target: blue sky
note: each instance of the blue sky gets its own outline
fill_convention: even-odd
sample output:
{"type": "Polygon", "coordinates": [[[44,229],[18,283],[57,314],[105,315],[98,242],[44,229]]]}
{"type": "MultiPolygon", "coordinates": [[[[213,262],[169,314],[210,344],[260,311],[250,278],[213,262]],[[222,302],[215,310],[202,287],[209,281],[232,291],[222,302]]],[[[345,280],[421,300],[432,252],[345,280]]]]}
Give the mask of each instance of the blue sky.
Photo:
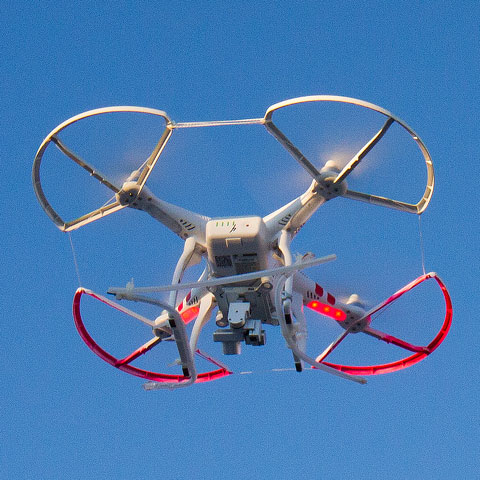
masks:
{"type": "MultiPolygon", "coordinates": [[[[478,145],[480,12],[479,2],[366,2],[240,2],[233,7],[224,2],[40,2],[7,2],[2,3],[2,141],[0,145],[5,198],[0,207],[3,230],[2,267],[2,353],[0,478],[166,478],[294,478],[425,479],[476,478],[480,453],[478,365],[478,214],[476,210],[479,149],[478,145]],[[363,387],[316,371],[302,374],[268,372],[272,358],[289,367],[289,353],[272,329],[264,351],[247,350],[232,363],[241,371],[243,363],[258,370],[254,375],[234,375],[226,379],[173,392],[143,392],[141,381],[117,371],[93,355],[77,336],[71,314],[71,299],[78,284],[68,237],[57,230],[38,205],[31,184],[31,165],[40,142],[57,124],[82,111],[109,105],[141,105],[165,110],[175,122],[260,117],[270,105],[289,98],[315,94],[334,94],[360,98],[384,107],[412,125],[430,150],[436,173],[436,191],[422,221],[426,270],[437,270],[449,288],[454,304],[454,325],[443,345],[421,364],[395,374],[379,376],[363,387]]],[[[160,197],[210,216],[266,214],[306,189],[310,180],[260,126],[175,132],[151,187],[160,197]]],[[[298,252],[337,253],[338,261],[312,270],[309,275],[336,292],[357,291],[370,302],[377,302],[422,273],[417,218],[340,199],[321,208],[295,241],[298,252]]],[[[180,240],[141,212],[122,212],[72,235],[83,285],[104,292],[111,284],[123,284],[133,276],[138,284],[167,283],[182,248],[180,240]]],[[[357,181],[401,192],[417,183],[416,169],[399,161],[383,177],[375,173],[375,164],[361,172],[357,181]]],[[[302,144],[322,158],[338,147],[338,140],[320,142],[308,123],[289,126],[302,144]]],[[[60,177],[59,208],[69,208],[95,191],[67,189],[60,177]]],[[[440,324],[437,304],[417,297],[423,327],[440,324]]],[[[91,130],[92,147],[133,145],[134,138],[102,139],[91,130]]],[[[356,130],[347,130],[344,141],[358,141],[356,130]]]]}

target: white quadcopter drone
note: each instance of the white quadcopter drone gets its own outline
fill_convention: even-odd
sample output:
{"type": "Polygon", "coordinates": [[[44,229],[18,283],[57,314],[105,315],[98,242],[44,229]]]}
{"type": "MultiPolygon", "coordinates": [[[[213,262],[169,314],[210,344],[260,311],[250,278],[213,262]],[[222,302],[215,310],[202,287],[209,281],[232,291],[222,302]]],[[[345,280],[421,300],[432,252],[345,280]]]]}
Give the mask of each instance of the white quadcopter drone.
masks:
{"type": "Polygon", "coordinates": [[[391,113],[373,104],[351,98],[336,96],[309,96],[289,100],[270,106],[262,118],[226,121],[175,123],[163,111],[138,107],[112,107],[93,110],[77,115],[58,126],[45,138],[36,155],[33,167],[34,189],[41,206],[60,230],[67,232],[77,229],[127,207],[146,212],[184,240],[184,247],[173,274],[171,284],[158,287],[135,287],[131,281],[125,288],[111,287],[108,291],[117,302],[82,287],[76,291],[73,304],[73,315],[78,332],[88,347],[102,359],[120,370],[147,380],[146,389],[185,387],[194,383],[215,380],[233,373],[228,367],[197,347],[202,329],[214,315],[218,329],[213,332],[213,341],[222,345],[224,355],[239,355],[242,344],[261,347],[266,341],[264,325],[279,326],[288,348],[292,351],[295,369],[300,373],[307,365],[359,383],[365,383],[364,376],[393,372],[410,366],[424,359],[440,345],[447,335],[452,321],[452,305],[448,290],[435,272],[422,275],[373,308],[366,308],[355,293],[343,302],[304,274],[304,269],[333,260],[335,255],[317,258],[309,254],[292,254],[291,243],[301,228],[324,202],[342,197],[419,215],[426,209],[433,194],[434,176],[432,161],[425,145],[411,128],[391,113]],[[265,217],[255,216],[210,218],[158,199],[146,184],[174,130],[181,128],[262,124],[308,173],[313,180],[306,192],[265,217]],[[378,113],[383,119],[377,132],[342,169],[330,160],[320,169],[316,168],[273,121],[274,112],[289,106],[314,102],[332,102],[355,105],[378,113]],[[165,126],[156,146],[145,162],[131,173],[127,181],[117,185],[71,150],[61,135],[67,127],[86,118],[118,112],[134,112],[163,118],[165,126]],[[414,204],[352,190],[347,185],[348,177],[395,123],[407,132],[421,151],[427,170],[427,185],[418,203],[414,204]],[[51,144],[83,169],[115,194],[112,202],[66,223],[47,200],[40,178],[40,168],[45,151],[51,144]],[[416,345],[374,328],[371,318],[405,294],[427,280],[432,280],[441,290],[445,304],[445,316],[440,330],[428,345],[416,345]],[[123,358],[116,358],[97,343],[86,329],[81,312],[81,298],[89,296],[134,318],[153,332],[150,340],[123,358]],[[360,366],[329,363],[327,359],[349,334],[365,334],[409,352],[406,357],[394,362],[360,366]],[[311,356],[307,353],[306,344],[308,328],[304,306],[338,323],[340,335],[326,349],[311,356]],[[169,339],[176,343],[182,373],[177,375],[150,371],[134,365],[137,359],[169,339]],[[119,304],[119,300],[141,302],[159,307],[158,317],[150,319],[119,304]],[[185,270],[204,259],[206,266],[197,282],[181,283],[185,270]],[[213,364],[211,371],[198,372],[195,361],[196,355],[213,364]],[[151,294],[169,291],[168,301],[159,300],[151,294]],[[178,298],[181,289],[189,292],[183,299],[178,298]]]}

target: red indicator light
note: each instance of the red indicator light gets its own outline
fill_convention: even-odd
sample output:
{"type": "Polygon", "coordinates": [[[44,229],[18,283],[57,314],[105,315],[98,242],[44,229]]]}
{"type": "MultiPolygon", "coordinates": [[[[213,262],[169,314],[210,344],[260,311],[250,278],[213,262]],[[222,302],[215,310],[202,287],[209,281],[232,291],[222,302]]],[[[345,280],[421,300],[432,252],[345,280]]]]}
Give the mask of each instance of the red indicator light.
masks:
{"type": "Polygon", "coordinates": [[[199,307],[198,306],[194,306],[180,313],[181,317],[185,324],[187,324],[193,320],[198,316],[199,311],[199,307]]]}
{"type": "Polygon", "coordinates": [[[310,301],[306,306],[316,312],[326,316],[332,318],[337,321],[344,321],[346,318],[346,313],[341,310],[317,301],[310,301]]]}

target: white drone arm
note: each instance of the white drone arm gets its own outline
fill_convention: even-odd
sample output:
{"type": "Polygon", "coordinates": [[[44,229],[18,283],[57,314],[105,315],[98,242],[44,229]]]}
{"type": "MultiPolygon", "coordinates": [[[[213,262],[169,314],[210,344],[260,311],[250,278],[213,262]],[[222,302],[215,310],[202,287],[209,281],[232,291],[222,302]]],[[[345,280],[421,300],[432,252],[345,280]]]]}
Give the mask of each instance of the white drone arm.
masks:
{"type": "Polygon", "coordinates": [[[171,204],[158,198],[146,186],[140,187],[136,181],[130,181],[123,184],[122,188],[116,195],[118,203],[123,206],[127,206],[144,211],[163,224],[173,232],[183,239],[191,237],[195,237],[198,243],[203,246],[205,245],[205,239],[206,225],[210,218],[190,211],[181,207],[171,204]]]}
{"type": "Polygon", "coordinates": [[[306,192],[284,206],[268,215],[263,218],[270,236],[272,239],[282,230],[288,230],[293,238],[305,223],[326,200],[326,199],[317,192],[315,188],[317,184],[315,180],[306,192]]]}

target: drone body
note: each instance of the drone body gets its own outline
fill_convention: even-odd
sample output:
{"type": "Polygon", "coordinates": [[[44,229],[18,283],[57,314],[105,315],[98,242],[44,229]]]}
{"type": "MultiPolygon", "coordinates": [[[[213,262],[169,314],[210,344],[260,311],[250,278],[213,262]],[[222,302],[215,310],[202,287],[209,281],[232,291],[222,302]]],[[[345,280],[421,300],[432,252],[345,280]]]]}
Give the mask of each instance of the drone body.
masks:
{"type": "Polygon", "coordinates": [[[343,97],[317,96],[290,100],[270,107],[263,118],[221,122],[173,123],[164,112],[136,107],[115,107],[87,112],[63,123],[46,138],[38,151],[33,170],[34,187],[41,206],[62,231],[71,231],[125,207],[142,210],[174,232],[185,242],[169,286],[136,288],[131,282],[126,288],[111,287],[108,292],[118,299],[157,305],[163,310],[154,320],[147,319],[109,299],[84,288],[78,289],[74,301],[74,317],[78,331],[89,347],[105,361],[126,372],[150,380],[145,388],[179,387],[228,375],[232,372],[220,362],[196,347],[201,331],[217,309],[215,320],[218,328],[213,334],[213,341],[221,343],[224,355],[240,354],[242,343],[258,347],[266,343],[265,325],[278,326],[292,353],[296,371],[303,371],[305,364],[363,384],[365,380],[360,376],[394,371],[414,364],[426,357],[442,342],[448,332],[452,316],[451,301],[443,282],[433,273],[423,275],[374,308],[368,309],[353,292],[344,303],[307,276],[301,270],[334,259],[333,255],[317,259],[310,253],[293,255],[290,245],[300,229],[324,203],[340,196],[411,213],[422,214],[430,200],[434,185],[433,167],[427,149],[410,127],[387,111],[369,103],[343,97]],[[226,124],[262,124],[313,178],[311,185],[303,194],[265,217],[255,216],[210,218],[164,201],[156,196],[145,183],[175,128],[219,126],[226,124]],[[165,130],[153,152],[140,168],[132,172],[126,182],[117,186],[67,147],[59,137],[60,132],[71,124],[90,116],[119,111],[135,111],[164,117],[166,124],[165,130]],[[275,110],[297,104],[324,101],[354,104],[377,112],[386,119],[379,129],[343,169],[329,160],[319,171],[272,121],[275,110]],[[413,204],[350,190],[346,179],[382,138],[394,123],[398,123],[416,142],[424,158],[427,169],[427,185],[419,203],[413,204]],[[45,151],[50,143],[116,194],[111,203],[69,222],[64,222],[46,199],[40,180],[40,164],[45,151]],[[442,291],[445,303],[445,318],[439,332],[427,346],[415,345],[373,328],[371,324],[373,314],[383,309],[412,289],[429,279],[435,280],[442,291]],[[139,320],[152,329],[153,338],[122,359],[115,358],[96,343],[85,328],[81,314],[80,299],[85,293],[139,320]],[[410,356],[385,364],[365,366],[351,366],[328,363],[326,359],[349,334],[365,334],[409,352],[410,356]],[[175,340],[183,375],[160,374],[132,366],[136,359],[165,340],[175,340]],[[340,336],[314,358],[306,353],[308,327],[304,312],[304,306],[335,321],[340,327],[340,336]],[[181,283],[185,270],[203,260],[205,268],[198,281],[191,284],[181,283]],[[196,353],[219,368],[198,374],[194,361],[196,353]],[[170,292],[168,301],[160,301],[150,295],[156,292],[170,292]],[[179,302],[178,291],[187,289],[189,293],[179,302]],[[189,336],[186,326],[192,322],[193,327],[189,336]]]}

